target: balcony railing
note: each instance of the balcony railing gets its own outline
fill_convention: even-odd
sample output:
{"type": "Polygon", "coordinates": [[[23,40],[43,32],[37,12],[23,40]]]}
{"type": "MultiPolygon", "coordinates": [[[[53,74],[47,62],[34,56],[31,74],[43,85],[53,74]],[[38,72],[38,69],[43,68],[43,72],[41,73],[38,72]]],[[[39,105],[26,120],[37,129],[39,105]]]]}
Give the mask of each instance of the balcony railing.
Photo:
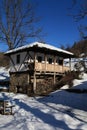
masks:
{"type": "Polygon", "coordinates": [[[27,67],[23,65],[19,66],[21,65],[16,65],[15,67],[13,66],[10,67],[10,72],[23,71],[29,70],[34,71],[35,70],[39,72],[50,72],[54,73],[52,72],[59,73],[63,73],[68,71],[71,69],[68,67],[56,64],[43,63],[35,62],[36,63],[32,62],[32,63],[28,63],[28,66],[27,67]]]}
{"type": "Polygon", "coordinates": [[[56,64],[50,64],[46,63],[48,64],[35,62],[35,70],[38,71],[43,72],[41,71],[46,72],[54,72],[63,73],[69,71],[71,69],[68,67],[56,64]]]}

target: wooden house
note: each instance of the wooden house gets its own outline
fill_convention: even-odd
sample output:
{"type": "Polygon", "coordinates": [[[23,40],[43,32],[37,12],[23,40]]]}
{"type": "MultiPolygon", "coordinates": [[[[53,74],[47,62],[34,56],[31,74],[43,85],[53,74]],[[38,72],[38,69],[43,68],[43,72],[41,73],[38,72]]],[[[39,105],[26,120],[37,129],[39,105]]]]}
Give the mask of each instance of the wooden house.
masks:
{"type": "Polygon", "coordinates": [[[57,48],[51,45],[46,44],[37,42],[35,42],[21,47],[10,50],[5,53],[5,55],[9,56],[10,60],[10,91],[15,92],[27,93],[29,95],[32,93],[40,94],[41,93],[48,91],[49,88],[49,91],[54,84],[55,84],[58,79],[58,77],[63,75],[66,73],[64,72],[70,71],[70,63],[68,67],[64,66],[63,62],[65,58],[69,58],[70,59],[74,56],[73,53],[57,48]]]}

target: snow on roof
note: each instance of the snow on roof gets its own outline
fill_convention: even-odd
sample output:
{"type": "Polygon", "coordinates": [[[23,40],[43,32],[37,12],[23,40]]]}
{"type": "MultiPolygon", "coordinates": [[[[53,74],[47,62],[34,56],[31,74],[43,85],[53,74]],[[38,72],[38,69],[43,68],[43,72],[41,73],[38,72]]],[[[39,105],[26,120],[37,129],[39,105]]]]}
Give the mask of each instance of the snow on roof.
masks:
{"type": "Polygon", "coordinates": [[[51,45],[38,42],[35,42],[21,47],[16,48],[12,50],[7,51],[5,54],[9,54],[19,51],[23,50],[36,46],[40,48],[46,48],[47,49],[56,51],[61,52],[66,54],[71,55],[73,56],[74,54],[65,50],[61,49],[51,45]]]}

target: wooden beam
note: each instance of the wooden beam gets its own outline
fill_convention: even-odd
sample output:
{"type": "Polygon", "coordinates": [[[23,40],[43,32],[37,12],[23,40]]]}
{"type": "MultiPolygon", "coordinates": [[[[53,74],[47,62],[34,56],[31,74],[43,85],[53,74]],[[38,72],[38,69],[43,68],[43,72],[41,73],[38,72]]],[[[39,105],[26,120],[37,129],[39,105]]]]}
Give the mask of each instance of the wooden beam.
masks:
{"type": "Polygon", "coordinates": [[[47,55],[46,54],[44,55],[45,59],[44,57],[45,61],[45,73],[47,70],[47,55]]]}
{"type": "Polygon", "coordinates": [[[62,69],[62,74],[64,71],[64,66],[63,68],[64,63],[64,59],[63,58],[62,69]]]}
{"type": "Polygon", "coordinates": [[[71,70],[71,58],[69,58],[69,62],[70,72],[71,70]]]}
{"type": "MultiPolygon", "coordinates": [[[[41,72],[36,72],[36,75],[53,75],[54,77],[54,72],[45,72],[47,73],[43,72],[39,73],[41,72]]],[[[55,72],[55,75],[63,75],[64,73],[55,72]]]]}
{"type": "MultiPolygon", "coordinates": [[[[26,53],[25,57],[24,57],[23,62],[20,65],[18,69],[18,71],[19,71],[23,63],[25,62],[26,57],[28,61],[30,57],[30,59],[33,59],[32,56],[30,54],[29,51],[26,53]]],[[[33,69],[32,66],[31,67],[33,69]]],[[[27,63],[28,64],[28,63],[27,63]]],[[[25,64],[24,65],[25,65],[25,64]]],[[[26,66],[25,66],[26,67],[26,66]]]]}
{"type": "Polygon", "coordinates": [[[28,72],[28,85],[30,82],[30,77],[28,72]]]}
{"type": "Polygon", "coordinates": [[[36,90],[36,72],[34,72],[34,73],[33,77],[34,75],[33,80],[33,90],[35,94],[36,90]]]}
{"type": "Polygon", "coordinates": [[[12,58],[11,57],[10,55],[9,57],[10,59],[16,72],[17,72],[17,70],[15,66],[15,64],[12,58]]]}
{"type": "Polygon", "coordinates": [[[35,68],[36,58],[36,53],[34,53],[34,68],[33,81],[33,88],[34,94],[36,91],[36,72],[35,68]]]}
{"type": "Polygon", "coordinates": [[[18,71],[19,71],[26,58],[28,55],[28,54],[27,52],[23,60],[18,69],[18,71]]]}
{"type": "Polygon", "coordinates": [[[54,85],[56,81],[56,76],[55,69],[56,57],[54,55],[54,85]]]}

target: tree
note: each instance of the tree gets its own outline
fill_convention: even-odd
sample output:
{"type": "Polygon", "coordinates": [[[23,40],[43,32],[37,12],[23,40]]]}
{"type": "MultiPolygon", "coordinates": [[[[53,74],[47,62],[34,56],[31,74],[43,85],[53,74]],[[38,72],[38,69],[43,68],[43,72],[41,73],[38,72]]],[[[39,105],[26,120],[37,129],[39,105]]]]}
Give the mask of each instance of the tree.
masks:
{"type": "Polygon", "coordinates": [[[72,15],[75,21],[78,22],[79,22],[79,26],[78,29],[80,33],[80,35],[83,39],[87,39],[87,22],[86,24],[87,18],[87,0],[81,0],[83,1],[77,0],[72,0],[73,4],[72,3],[72,8],[71,8],[73,11],[73,15],[72,15]]]}
{"type": "Polygon", "coordinates": [[[36,26],[37,21],[38,23],[39,18],[35,17],[35,16],[34,12],[33,7],[29,1],[27,0],[0,0],[0,39],[1,43],[6,43],[8,45],[9,49],[17,48],[18,47],[23,45],[28,41],[30,41],[27,39],[35,37],[39,37],[41,30],[41,28],[36,26]]]}

